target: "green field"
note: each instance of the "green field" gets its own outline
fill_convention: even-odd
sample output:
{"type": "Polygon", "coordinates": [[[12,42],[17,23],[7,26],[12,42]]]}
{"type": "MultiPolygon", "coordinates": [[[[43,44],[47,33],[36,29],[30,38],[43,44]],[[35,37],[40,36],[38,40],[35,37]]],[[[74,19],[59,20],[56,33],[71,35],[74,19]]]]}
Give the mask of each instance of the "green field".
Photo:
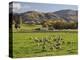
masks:
{"type": "Polygon", "coordinates": [[[51,32],[36,32],[26,33],[22,32],[24,33],[20,32],[14,32],[13,35],[13,57],[16,58],[21,57],[19,58],[24,57],[33,57],[48,56],[63,55],[68,55],[77,54],[78,53],[77,49],[78,51],[78,45],[77,47],[78,43],[78,36],[77,31],[58,31],[54,32],[55,31],[51,32]],[[51,41],[51,42],[53,45],[52,41],[53,43],[53,39],[58,37],[59,36],[63,39],[64,43],[63,45],[59,45],[62,47],[59,49],[55,49],[54,47],[51,51],[50,48],[52,45],[51,44],[47,43],[45,45],[46,47],[44,51],[42,49],[42,43],[39,43],[39,46],[38,43],[34,41],[34,38],[39,38],[37,39],[46,38],[50,41],[51,41]]]}

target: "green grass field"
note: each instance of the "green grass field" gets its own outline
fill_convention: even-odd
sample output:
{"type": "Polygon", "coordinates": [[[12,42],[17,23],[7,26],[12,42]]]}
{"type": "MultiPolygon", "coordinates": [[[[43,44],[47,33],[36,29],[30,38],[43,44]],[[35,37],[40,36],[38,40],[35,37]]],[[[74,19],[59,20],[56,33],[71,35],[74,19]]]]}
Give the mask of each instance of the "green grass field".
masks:
{"type": "MultiPolygon", "coordinates": [[[[77,31],[71,31],[73,32],[67,31],[68,32],[65,31],[61,32],[63,31],[58,31],[56,32],[39,32],[25,33],[14,32],[13,35],[13,57],[16,58],[21,57],[19,58],[24,57],[36,57],[45,56],[49,56],[64,55],[68,55],[77,54],[78,53],[77,49],[78,51],[78,45],[77,47],[78,43],[78,36],[77,31]],[[56,49],[50,50],[50,48],[49,50],[50,44],[46,44],[46,50],[44,51],[42,51],[42,46],[41,45],[39,46],[37,45],[39,44],[34,42],[34,39],[30,39],[32,38],[37,38],[35,37],[39,38],[42,38],[47,37],[48,40],[50,36],[52,39],[53,37],[53,39],[58,36],[60,35],[62,37],[65,43],[62,45],[61,44],[61,49],[56,49]],[[68,43],[68,42],[73,42],[69,44],[68,43]]],[[[52,42],[53,42],[51,39],[49,40],[52,42]]]]}
{"type": "MultiPolygon", "coordinates": [[[[32,25],[25,24],[21,25],[21,28],[17,30],[17,29],[14,28],[14,24],[13,27],[13,58],[29,57],[33,57],[48,56],[54,56],[59,55],[57,56],[62,55],[71,55],[79,53],[78,52],[78,33],[77,29],[75,30],[70,29],[68,30],[60,30],[56,31],[58,30],[50,31],[45,31],[47,32],[43,31],[38,31],[34,32],[32,31],[36,28],[41,28],[41,25],[32,25]],[[59,35],[61,39],[62,37],[62,39],[64,43],[63,45],[61,40],[60,43],[61,43],[59,47],[61,48],[57,49],[53,46],[56,45],[55,41],[54,40],[54,39],[58,39],[59,35]],[[38,38],[38,40],[40,40],[43,42],[35,42],[35,39],[38,38]],[[45,38],[46,38],[48,42],[45,41],[45,44],[43,45],[45,38]],[[45,50],[43,50],[43,47],[44,47],[45,47],[45,50]],[[52,46],[53,49],[52,50],[50,49],[52,46]]],[[[56,42],[58,43],[60,41],[56,42]]]]}

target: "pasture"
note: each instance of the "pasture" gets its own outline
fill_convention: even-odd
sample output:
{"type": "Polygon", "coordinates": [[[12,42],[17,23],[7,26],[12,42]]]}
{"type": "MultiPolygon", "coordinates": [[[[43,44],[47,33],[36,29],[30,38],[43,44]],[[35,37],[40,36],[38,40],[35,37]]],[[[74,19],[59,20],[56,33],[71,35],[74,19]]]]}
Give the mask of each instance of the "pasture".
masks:
{"type": "Polygon", "coordinates": [[[55,31],[57,32],[51,31],[53,32],[30,32],[32,33],[28,32],[30,33],[25,32],[27,33],[23,32],[13,32],[13,56],[14,58],[23,57],[34,57],[49,56],[64,55],[68,55],[77,54],[78,53],[77,49],[78,51],[78,45],[77,47],[78,43],[78,36],[77,31],[55,31]],[[63,41],[63,42],[63,44],[61,44],[59,44],[59,48],[58,49],[54,47],[56,44],[53,40],[57,39],[56,40],[58,39],[56,38],[61,38],[62,39],[62,41],[59,42],[61,42],[62,43],[62,42],[63,41]],[[51,43],[45,42],[41,42],[38,40],[44,41],[46,38],[48,42],[49,41],[51,43]],[[40,42],[37,42],[38,41],[40,42]]]}

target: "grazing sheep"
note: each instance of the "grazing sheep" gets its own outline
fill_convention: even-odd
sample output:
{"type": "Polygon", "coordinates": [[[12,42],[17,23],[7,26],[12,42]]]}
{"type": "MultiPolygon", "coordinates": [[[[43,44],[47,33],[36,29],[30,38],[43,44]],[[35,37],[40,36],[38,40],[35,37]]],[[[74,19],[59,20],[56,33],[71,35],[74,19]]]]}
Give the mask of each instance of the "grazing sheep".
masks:
{"type": "Polygon", "coordinates": [[[36,37],[35,39],[34,37],[34,41],[38,44],[37,45],[39,48],[41,44],[39,43],[43,42],[42,39],[40,39],[36,37]]]}
{"type": "Polygon", "coordinates": [[[32,38],[36,44],[37,43],[38,48],[39,47],[42,47],[42,51],[49,50],[47,49],[51,50],[56,49],[61,49],[62,48],[62,44],[64,44],[65,43],[60,35],[56,36],[58,37],[53,37],[56,35],[48,35],[50,36],[46,36],[41,38],[35,37],[34,40],[31,36],[31,40],[32,38]]]}
{"type": "Polygon", "coordinates": [[[60,49],[60,46],[55,46],[56,49],[60,49]]]}
{"type": "Polygon", "coordinates": [[[60,46],[61,44],[60,43],[56,43],[56,46],[60,46]]]}
{"type": "Polygon", "coordinates": [[[39,42],[42,42],[41,38],[40,40],[39,38],[39,42]]]}
{"type": "Polygon", "coordinates": [[[62,37],[61,40],[63,40],[62,37]]]}
{"type": "Polygon", "coordinates": [[[45,42],[48,40],[45,38],[42,40],[45,42]]]}
{"type": "Polygon", "coordinates": [[[45,51],[45,48],[47,47],[43,46],[42,47],[42,51],[45,51]]]}
{"type": "Polygon", "coordinates": [[[50,50],[53,50],[53,47],[50,47],[50,50]]]}
{"type": "Polygon", "coordinates": [[[34,41],[37,42],[38,42],[38,38],[34,38],[34,41]]]}
{"type": "Polygon", "coordinates": [[[44,41],[43,43],[42,48],[43,51],[46,50],[46,46],[44,41]]]}
{"type": "Polygon", "coordinates": [[[33,39],[32,35],[29,39],[29,40],[33,40],[33,39]]]}
{"type": "Polygon", "coordinates": [[[62,45],[66,44],[64,43],[66,42],[62,41],[62,45]]]}
{"type": "Polygon", "coordinates": [[[55,41],[56,41],[56,39],[52,40],[55,41]]]}

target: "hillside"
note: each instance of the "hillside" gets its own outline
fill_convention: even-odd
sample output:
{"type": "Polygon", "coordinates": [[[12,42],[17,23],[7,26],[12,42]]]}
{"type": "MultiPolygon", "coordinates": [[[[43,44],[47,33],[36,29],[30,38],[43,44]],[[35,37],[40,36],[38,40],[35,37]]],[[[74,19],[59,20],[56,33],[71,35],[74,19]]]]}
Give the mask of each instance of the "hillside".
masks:
{"type": "Polygon", "coordinates": [[[21,17],[23,22],[26,23],[39,23],[45,20],[60,20],[69,21],[67,22],[72,21],[78,21],[78,11],[72,10],[59,10],[61,11],[50,12],[46,13],[35,11],[28,11],[23,13],[17,14],[13,14],[13,20],[14,18],[17,19],[16,15],[17,16],[20,16],[21,17]]]}

